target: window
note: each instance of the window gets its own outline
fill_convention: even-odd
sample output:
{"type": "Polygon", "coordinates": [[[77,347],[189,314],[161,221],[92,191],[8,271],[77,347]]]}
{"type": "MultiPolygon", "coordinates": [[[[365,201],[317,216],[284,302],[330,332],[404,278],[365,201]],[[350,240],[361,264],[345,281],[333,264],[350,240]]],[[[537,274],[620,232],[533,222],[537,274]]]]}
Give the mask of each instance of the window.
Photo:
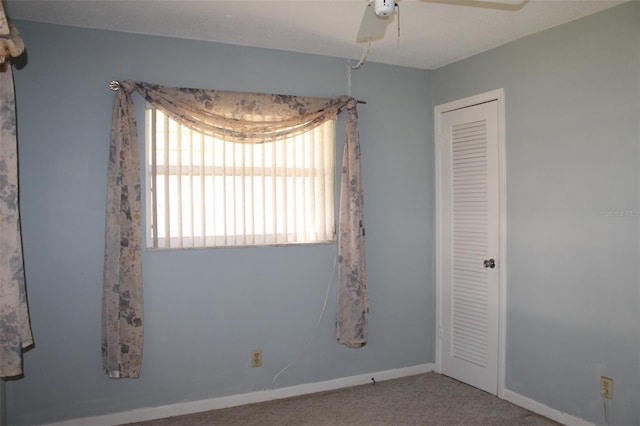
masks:
{"type": "Polygon", "coordinates": [[[147,248],[176,248],[267,245],[328,242],[335,239],[334,202],[335,120],[330,120],[312,130],[293,138],[257,144],[232,143],[201,134],[179,124],[159,110],[149,107],[146,112],[147,130],[146,156],[147,202],[147,248]]]}

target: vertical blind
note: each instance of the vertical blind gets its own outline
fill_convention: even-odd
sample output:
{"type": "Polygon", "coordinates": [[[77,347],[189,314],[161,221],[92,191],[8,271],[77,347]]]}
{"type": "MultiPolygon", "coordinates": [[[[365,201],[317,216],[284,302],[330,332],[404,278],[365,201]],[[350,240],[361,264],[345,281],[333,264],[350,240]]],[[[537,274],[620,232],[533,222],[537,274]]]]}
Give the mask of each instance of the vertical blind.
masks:
{"type": "Polygon", "coordinates": [[[147,246],[154,248],[175,248],[260,245],[306,243],[333,241],[335,237],[334,202],[335,120],[331,120],[299,136],[263,143],[234,143],[201,134],[177,123],[160,110],[147,107],[146,175],[147,179],[147,246]]]}

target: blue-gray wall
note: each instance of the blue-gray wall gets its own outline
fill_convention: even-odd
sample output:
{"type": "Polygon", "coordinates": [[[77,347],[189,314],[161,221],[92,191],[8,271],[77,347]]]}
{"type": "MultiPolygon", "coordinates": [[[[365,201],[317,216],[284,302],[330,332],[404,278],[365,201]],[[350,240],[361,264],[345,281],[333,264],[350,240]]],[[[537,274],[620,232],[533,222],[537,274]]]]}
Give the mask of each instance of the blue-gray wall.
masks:
{"type": "Polygon", "coordinates": [[[605,424],[603,404],[599,394],[599,379],[602,374],[614,378],[614,398],[610,405],[611,425],[640,425],[640,241],[639,237],[640,181],[640,2],[635,1],[517,41],[432,72],[435,104],[439,104],[501,87],[505,88],[507,177],[507,267],[506,388],[544,404],[595,423],[605,424]]]}
{"type": "MultiPolygon", "coordinates": [[[[18,104],[22,222],[30,309],[36,348],[24,354],[25,379],[7,383],[7,407],[9,424],[30,424],[251,392],[433,362],[434,357],[433,224],[433,155],[428,71],[368,63],[352,76],[352,95],[369,102],[360,108],[370,296],[370,341],[363,349],[350,349],[335,343],[335,245],[144,252],[145,341],[142,372],[140,380],[109,380],[101,371],[100,341],[101,293],[108,142],[113,96],[107,85],[111,79],[135,79],[168,85],[330,97],[347,93],[347,67],[344,59],[200,42],[18,22],[30,56],[27,67],[14,73],[18,104]],[[302,353],[313,334],[329,284],[331,288],[327,309],[308,352],[302,353]],[[250,350],[263,349],[263,367],[250,368],[250,350]],[[300,357],[299,361],[281,374],[273,386],[272,379],[283,367],[300,357]]],[[[343,126],[339,124],[337,131],[341,153],[343,126]]]]}
{"type": "Polygon", "coordinates": [[[302,353],[312,335],[328,283],[331,287],[328,306],[309,351],[277,379],[275,388],[434,361],[435,334],[433,264],[433,105],[499,88],[506,89],[508,278],[506,388],[566,413],[603,425],[603,405],[598,393],[600,375],[614,378],[614,399],[610,404],[610,424],[640,424],[640,218],[640,3],[635,1],[520,40],[432,72],[368,63],[353,75],[353,95],[369,102],[360,108],[365,194],[369,283],[371,302],[370,343],[355,351],[334,343],[335,281],[333,270],[335,245],[144,253],[146,324],[144,363],[140,380],[108,380],[100,371],[100,307],[107,148],[112,96],[106,85],[110,79],[136,79],[170,85],[322,96],[345,94],[347,78],[344,59],[190,41],[18,22],[29,51],[29,65],[15,74],[18,105],[22,214],[29,298],[36,348],[25,354],[25,379],[6,383],[8,423],[28,424],[229,395],[271,388],[274,374],[302,353]],[[249,351],[256,347],[263,348],[264,367],[249,368],[249,351]]]}

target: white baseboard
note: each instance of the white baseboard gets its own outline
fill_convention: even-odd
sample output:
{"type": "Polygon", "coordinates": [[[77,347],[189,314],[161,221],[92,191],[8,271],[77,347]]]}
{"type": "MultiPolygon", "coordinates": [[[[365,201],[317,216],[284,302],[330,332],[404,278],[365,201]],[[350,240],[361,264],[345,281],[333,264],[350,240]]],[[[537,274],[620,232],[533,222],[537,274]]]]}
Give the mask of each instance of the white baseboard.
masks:
{"type": "Polygon", "coordinates": [[[521,395],[505,388],[503,395],[503,399],[514,404],[551,419],[562,424],[569,426],[594,426],[592,423],[580,418],[552,408],[546,405],[527,397],[521,395]]]}
{"type": "Polygon", "coordinates": [[[114,425],[158,419],[168,417],[195,413],[218,409],[303,395],[370,383],[373,377],[376,382],[431,372],[436,366],[432,363],[345,377],[321,382],[303,384],[289,387],[252,392],[248,393],[196,401],[178,403],[155,407],[151,407],[120,412],[105,415],[69,420],[51,424],[57,426],[81,426],[90,424],[94,426],[109,425],[114,425]]]}

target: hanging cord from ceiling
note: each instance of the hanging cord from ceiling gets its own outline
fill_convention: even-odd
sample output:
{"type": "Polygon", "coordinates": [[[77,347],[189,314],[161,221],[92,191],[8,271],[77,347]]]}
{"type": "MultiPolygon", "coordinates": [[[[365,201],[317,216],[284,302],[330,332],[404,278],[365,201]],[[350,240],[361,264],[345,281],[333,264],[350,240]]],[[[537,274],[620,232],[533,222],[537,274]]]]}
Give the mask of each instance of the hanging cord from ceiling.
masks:
{"type": "Polygon", "coordinates": [[[371,45],[371,41],[368,41],[362,56],[359,61],[355,66],[351,64],[351,59],[349,56],[346,60],[348,65],[347,70],[347,92],[348,96],[351,96],[351,76],[352,70],[357,70],[361,68],[366,60],[370,52],[371,45]]]}
{"type": "Polygon", "coordinates": [[[356,70],[362,67],[362,66],[366,60],[370,52],[371,44],[371,40],[369,40],[361,58],[358,63],[354,66],[351,66],[351,60],[349,57],[348,60],[350,69],[355,70],[356,70]]]}
{"type": "Polygon", "coordinates": [[[399,47],[400,41],[400,8],[397,2],[395,5],[395,6],[397,10],[397,47],[399,47]]]}
{"type": "Polygon", "coordinates": [[[337,245],[336,245],[333,262],[333,268],[331,274],[327,283],[324,302],[319,316],[316,322],[314,330],[312,335],[306,346],[302,351],[297,358],[292,361],[283,368],[273,377],[271,385],[273,389],[275,383],[279,376],[301,359],[309,350],[314,340],[319,329],[320,324],[324,316],[326,309],[330,291],[332,286],[333,278],[336,272],[336,268],[338,263],[338,258],[337,245]]]}

